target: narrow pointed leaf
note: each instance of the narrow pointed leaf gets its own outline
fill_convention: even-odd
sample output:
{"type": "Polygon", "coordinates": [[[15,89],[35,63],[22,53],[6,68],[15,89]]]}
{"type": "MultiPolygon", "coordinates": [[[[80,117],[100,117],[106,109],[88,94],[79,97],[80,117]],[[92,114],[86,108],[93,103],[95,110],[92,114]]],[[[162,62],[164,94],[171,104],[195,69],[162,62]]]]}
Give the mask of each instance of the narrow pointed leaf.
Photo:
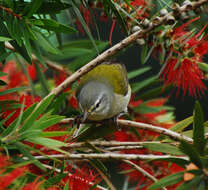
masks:
{"type": "Polygon", "coordinates": [[[138,76],[150,70],[152,68],[150,67],[144,67],[146,68],[141,68],[137,70],[135,70],[131,72],[128,73],[128,78],[129,80],[138,76]]]}
{"type": "Polygon", "coordinates": [[[159,189],[163,187],[169,186],[177,183],[181,181],[183,181],[184,176],[184,172],[180,172],[173,174],[163,178],[159,180],[149,187],[148,186],[148,190],[154,190],[159,189]]]}
{"type": "Polygon", "coordinates": [[[194,146],[201,156],[202,155],[203,155],[206,144],[205,136],[204,132],[205,134],[204,125],[203,127],[204,118],[202,109],[198,101],[195,104],[194,112],[193,114],[194,118],[193,127],[193,134],[194,146]]]}
{"type": "Polygon", "coordinates": [[[51,95],[46,98],[39,104],[38,104],[34,110],[27,119],[23,125],[20,131],[21,132],[22,132],[28,129],[32,126],[31,124],[44,112],[53,99],[54,97],[53,93],[52,95],[51,95]]]}
{"type": "Polygon", "coordinates": [[[143,143],[143,146],[148,149],[151,150],[159,152],[168,153],[176,155],[183,155],[183,153],[175,146],[163,143],[143,143]]]}
{"type": "Polygon", "coordinates": [[[191,116],[177,123],[172,127],[169,129],[173,131],[180,132],[184,130],[182,129],[184,129],[189,126],[189,125],[193,123],[193,116],[191,116]]]}
{"type": "Polygon", "coordinates": [[[201,161],[199,153],[197,152],[193,146],[194,145],[191,145],[184,141],[181,141],[181,143],[179,147],[179,149],[183,152],[188,156],[189,156],[191,162],[192,162],[197,165],[197,166],[201,168],[202,166],[202,161],[201,161]]]}

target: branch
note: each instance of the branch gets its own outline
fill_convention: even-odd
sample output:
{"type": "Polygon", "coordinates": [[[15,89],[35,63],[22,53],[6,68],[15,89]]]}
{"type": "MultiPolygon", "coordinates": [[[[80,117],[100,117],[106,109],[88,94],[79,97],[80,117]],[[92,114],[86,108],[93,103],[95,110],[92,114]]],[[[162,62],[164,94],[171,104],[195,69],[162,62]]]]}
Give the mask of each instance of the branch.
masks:
{"type": "Polygon", "coordinates": [[[9,14],[19,19],[22,19],[22,16],[19,14],[14,13],[12,9],[5,7],[1,5],[0,4],[0,9],[2,9],[2,10],[7,12],[9,14]]]}
{"type": "Polygon", "coordinates": [[[123,40],[112,47],[108,49],[91,61],[90,62],[79,69],[64,81],[58,86],[51,91],[51,92],[48,96],[52,95],[50,94],[58,95],[66,88],[72,83],[91,70],[95,67],[100,64],[126,47],[134,42],[139,38],[143,38],[144,36],[148,34],[156,28],[165,23],[168,23],[170,17],[177,16],[177,17],[184,12],[185,12],[196,9],[197,8],[208,2],[208,0],[198,0],[200,1],[193,2],[190,4],[184,5],[181,7],[176,6],[172,8],[174,10],[161,17],[156,17],[151,24],[148,25],[146,29],[139,30],[136,32],[127,37],[123,40]]]}
{"type": "MultiPolygon", "coordinates": [[[[67,155],[61,154],[48,155],[40,156],[34,156],[35,159],[39,160],[43,160],[51,158],[76,159],[111,159],[124,160],[122,159],[131,160],[147,160],[160,159],[181,158],[179,159],[189,160],[188,157],[164,155],[155,155],[151,154],[147,155],[143,154],[135,155],[137,154],[128,154],[110,153],[92,153],[84,154],[80,153],[74,154],[76,153],[71,153],[67,155]]],[[[25,159],[29,159],[26,157],[22,158],[25,159]]]]}
{"type": "Polygon", "coordinates": [[[118,119],[117,121],[119,126],[130,127],[134,127],[146,130],[148,130],[159,133],[159,134],[166,135],[175,140],[185,140],[186,142],[193,143],[193,139],[192,139],[188,137],[173,131],[171,131],[171,130],[156,126],[149,124],[138,122],[128,120],[124,120],[118,119]]]}
{"type": "Polygon", "coordinates": [[[162,143],[158,141],[159,142],[153,141],[155,142],[128,142],[110,141],[101,141],[95,140],[97,141],[80,142],[73,142],[73,145],[72,143],[68,143],[67,147],[70,148],[78,148],[87,146],[87,144],[90,144],[95,146],[108,147],[112,147],[129,146],[141,146],[145,143],[145,144],[150,143],[162,143]]]}
{"type": "MultiPolygon", "coordinates": [[[[166,135],[175,140],[183,140],[189,143],[193,143],[193,139],[192,139],[188,137],[173,131],[157,126],[149,124],[138,122],[127,120],[119,119],[118,118],[117,123],[119,126],[128,127],[134,127],[138,128],[155,132],[161,134],[166,135]]],[[[63,123],[72,122],[73,119],[71,118],[67,118],[69,119],[63,119],[61,122],[61,124],[63,120],[63,123]]]]}

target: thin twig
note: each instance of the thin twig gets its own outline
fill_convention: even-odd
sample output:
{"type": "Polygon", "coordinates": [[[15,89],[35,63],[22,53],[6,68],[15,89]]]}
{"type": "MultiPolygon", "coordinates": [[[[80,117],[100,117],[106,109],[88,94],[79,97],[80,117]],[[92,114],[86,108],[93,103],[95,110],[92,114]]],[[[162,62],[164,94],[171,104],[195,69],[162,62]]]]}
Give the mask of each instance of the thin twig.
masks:
{"type": "MultiPolygon", "coordinates": [[[[121,160],[124,162],[130,165],[135,169],[141,173],[146,177],[147,177],[154,182],[155,182],[159,181],[152,175],[146,171],[142,168],[131,161],[127,160],[121,160]]],[[[161,189],[166,190],[168,190],[164,187],[161,189]]]]}
{"type": "MultiPolygon", "coordinates": [[[[45,168],[56,171],[56,172],[61,173],[62,171],[59,169],[46,164],[42,164],[45,168]]],[[[96,185],[96,188],[98,188],[102,190],[109,190],[99,185],[96,185]]],[[[67,171],[63,171],[63,174],[64,173],[68,175],[68,176],[72,176],[73,175],[67,171]]],[[[83,178],[77,177],[77,179],[81,180],[83,178]]],[[[91,182],[89,182],[90,185],[95,185],[91,182]]],[[[76,176],[74,176],[72,177],[76,178],[76,176]]]]}
{"type": "Polygon", "coordinates": [[[169,17],[172,16],[179,16],[177,15],[187,11],[195,9],[201,6],[206,3],[208,3],[208,0],[199,0],[201,1],[192,2],[192,7],[184,5],[181,7],[179,7],[177,11],[172,11],[167,14],[164,16],[158,17],[157,21],[152,24],[151,24],[145,29],[137,31],[124,39],[123,40],[112,47],[108,49],[94,59],[90,61],[90,62],[79,69],[65,80],[58,86],[52,90],[50,94],[48,96],[52,95],[53,94],[57,96],[58,95],[66,88],[72,83],[80,78],[80,77],[88,72],[98,65],[100,64],[126,47],[134,42],[139,38],[141,38],[148,34],[156,28],[163,24],[167,22],[169,17]]]}
{"type": "Polygon", "coordinates": [[[118,119],[117,121],[119,126],[130,127],[134,127],[146,130],[148,130],[159,133],[159,134],[166,135],[175,140],[185,140],[186,142],[193,143],[193,139],[192,139],[188,137],[173,131],[160,127],[149,124],[138,122],[128,120],[124,120],[118,119]]]}
{"type": "MultiPolygon", "coordinates": [[[[180,159],[189,160],[188,157],[164,155],[159,155],[147,154],[149,155],[143,154],[129,154],[111,153],[90,153],[86,154],[78,153],[71,153],[67,155],[62,154],[58,154],[42,156],[33,156],[38,160],[43,160],[51,158],[55,158],[72,159],[110,159],[124,160],[122,159],[131,160],[146,160],[161,159],[180,158],[180,159]]],[[[24,159],[27,159],[25,156],[24,159]]]]}
{"type": "Polygon", "coordinates": [[[137,149],[141,149],[145,147],[141,146],[117,146],[115,147],[109,147],[104,149],[104,150],[109,151],[119,151],[124,150],[137,149]]]}
{"type": "Polygon", "coordinates": [[[86,143],[87,142],[78,142],[68,143],[67,147],[72,148],[78,148],[87,146],[87,143],[92,145],[97,146],[105,147],[109,147],[126,146],[142,146],[145,142],[145,144],[150,143],[162,143],[159,141],[154,141],[148,142],[150,141],[142,142],[127,142],[111,141],[103,141],[97,140],[95,141],[89,141],[86,143]]]}
{"type": "Polygon", "coordinates": [[[22,19],[22,16],[20,14],[16,14],[12,9],[5,7],[1,5],[0,4],[0,9],[1,9],[11,15],[19,19],[22,19]]]}

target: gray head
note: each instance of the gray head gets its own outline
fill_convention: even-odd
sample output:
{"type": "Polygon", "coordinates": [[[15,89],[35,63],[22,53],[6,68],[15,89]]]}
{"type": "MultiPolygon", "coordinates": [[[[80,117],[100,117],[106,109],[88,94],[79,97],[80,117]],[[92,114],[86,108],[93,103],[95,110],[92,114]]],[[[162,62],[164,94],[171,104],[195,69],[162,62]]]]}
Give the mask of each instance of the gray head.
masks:
{"type": "Polygon", "coordinates": [[[104,83],[97,81],[91,81],[87,83],[80,89],[80,91],[78,95],[78,100],[80,108],[84,113],[84,117],[83,120],[85,120],[87,118],[91,120],[102,120],[107,118],[110,113],[112,105],[113,99],[113,91],[112,87],[104,83]]]}

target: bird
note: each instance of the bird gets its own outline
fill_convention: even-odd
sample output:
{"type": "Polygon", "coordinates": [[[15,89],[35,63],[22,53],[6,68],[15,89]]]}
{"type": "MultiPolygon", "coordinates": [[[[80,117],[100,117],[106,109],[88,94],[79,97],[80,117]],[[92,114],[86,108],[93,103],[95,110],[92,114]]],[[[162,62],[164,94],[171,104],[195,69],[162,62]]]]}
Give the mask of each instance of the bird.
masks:
{"type": "Polygon", "coordinates": [[[84,75],[80,79],[80,83],[78,87],[76,92],[76,96],[78,103],[79,107],[82,111],[81,122],[85,122],[86,120],[95,121],[100,121],[108,119],[117,118],[121,115],[127,112],[127,107],[129,103],[131,95],[131,88],[128,81],[127,72],[124,64],[119,63],[115,62],[103,62],[84,75]]]}

